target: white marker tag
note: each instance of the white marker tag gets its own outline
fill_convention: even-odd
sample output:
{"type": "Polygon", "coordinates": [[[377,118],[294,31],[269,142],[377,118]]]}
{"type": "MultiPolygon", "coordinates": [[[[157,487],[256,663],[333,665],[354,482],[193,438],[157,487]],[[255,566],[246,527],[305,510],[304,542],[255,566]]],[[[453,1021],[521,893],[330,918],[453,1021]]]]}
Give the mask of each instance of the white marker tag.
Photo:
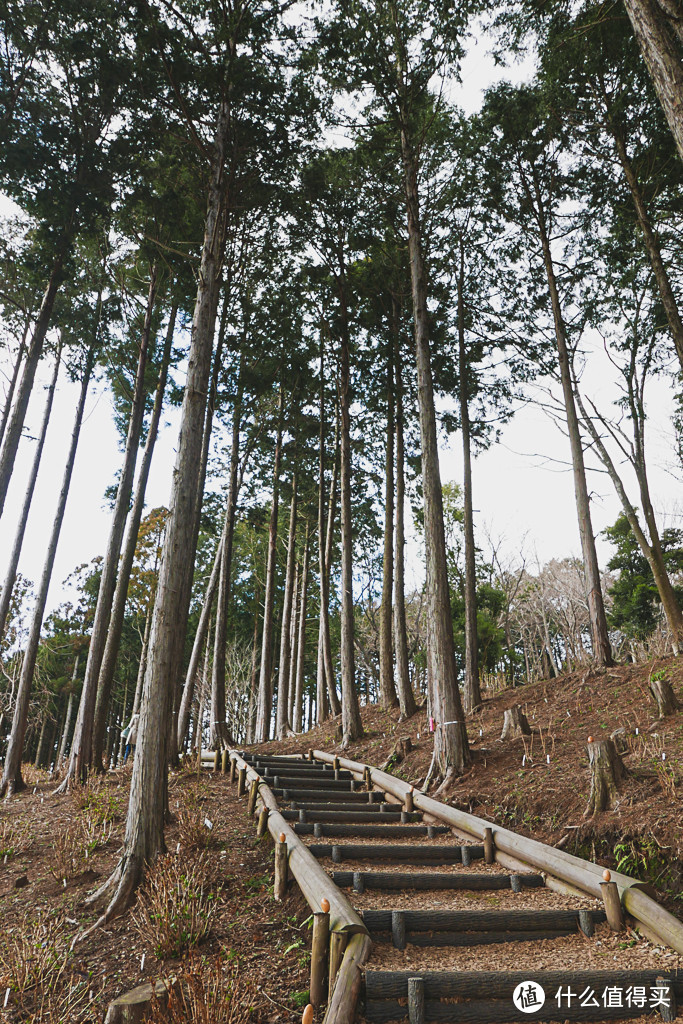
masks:
{"type": "Polygon", "coordinates": [[[207,818],[205,818],[204,821],[205,826],[210,830],[213,828],[213,823],[207,818]]]}

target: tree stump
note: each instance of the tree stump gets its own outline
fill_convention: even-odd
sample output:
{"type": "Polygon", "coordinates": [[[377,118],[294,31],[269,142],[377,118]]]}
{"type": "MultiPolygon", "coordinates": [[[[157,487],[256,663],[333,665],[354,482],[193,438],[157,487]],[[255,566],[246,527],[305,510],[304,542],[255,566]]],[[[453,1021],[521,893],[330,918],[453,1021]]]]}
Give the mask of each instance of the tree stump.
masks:
{"type": "Polygon", "coordinates": [[[628,753],[629,747],[626,730],[622,726],[613,732],[610,737],[614,743],[618,754],[628,753]]]}
{"type": "Polygon", "coordinates": [[[666,679],[661,678],[657,679],[650,679],[649,689],[658,706],[659,717],[663,718],[681,709],[681,705],[674,692],[670,682],[666,679]]]}
{"type": "Polygon", "coordinates": [[[397,739],[391,754],[385,763],[381,766],[381,770],[386,771],[402,763],[408,754],[413,749],[410,737],[402,737],[397,739]]]}
{"type": "Polygon", "coordinates": [[[504,719],[501,740],[514,739],[518,738],[524,735],[527,736],[531,734],[531,730],[527,719],[519,705],[515,705],[504,713],[504,719]]]}
{"type": "Polygon", "coordinates": [[[626,774],[626,769],[616,749],[614,742],[610,739],[592,741],[587,744],[591,774],[591,788],[588,803],[583,817],[613,808],[617,798],[619,784],[626,774]]]}

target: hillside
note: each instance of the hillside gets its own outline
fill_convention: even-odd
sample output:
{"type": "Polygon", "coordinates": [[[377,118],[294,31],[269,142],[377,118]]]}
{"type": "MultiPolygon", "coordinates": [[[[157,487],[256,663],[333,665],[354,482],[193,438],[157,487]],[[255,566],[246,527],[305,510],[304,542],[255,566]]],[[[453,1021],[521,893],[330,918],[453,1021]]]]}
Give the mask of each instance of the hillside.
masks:
{"type": "MultiPolygon", "coordinates": [[[[473,767],[441,798],[501,824],[601,863],[652,881],[671,911],[683,916],[683,814],[683,711],[658,721],[656,705],[647,688],[651,672],[664,672],[680,700],[683,696],[683,663],[672,657],[638,665],[620,665],[605,671],[582,671],[485,696],[482,710],[468,719],[468,732],[473,753],[473,767]],[[622,756],[628,772],[615,810],[584,819],[589,790],[589,774],[586,741],[589,735],[601,739],[622,728],[629,750],[622,756]],[[502,742],[500,738],[504,711],[519,703],[532,729],[531,737],[502,742]]],[[[398,723],[398,710],[386,711],[375,705],[362,708],[366,737],[348,748],[346,755],[381,767],[388,760],[399,737],[409,737],[414,748],[393,773],[420,786],[428,770],[433,749],[425,708],[408,721],[398,723]]],[[[260,745],[252,749],[274,752],[306,752],[310,747],[340,752],[337,721],[333,719],[303,736],[260,745]]]]}

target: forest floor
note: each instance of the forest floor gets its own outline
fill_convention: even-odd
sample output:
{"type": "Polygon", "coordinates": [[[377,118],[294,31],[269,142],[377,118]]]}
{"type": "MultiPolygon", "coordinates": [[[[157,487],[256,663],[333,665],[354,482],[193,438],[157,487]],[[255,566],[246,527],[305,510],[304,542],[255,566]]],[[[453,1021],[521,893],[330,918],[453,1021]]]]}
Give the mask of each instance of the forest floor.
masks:
{"type": "MultiPolygon", "coordinates": [[[[187,769],[171,773],[169,801],[174,821],[165,830],[168,852],[151,871],[131,911],[73,946],[73,938],[95,920],[98,912],[84,901],[115,867],[123,833],[131,767],[100,776],[68,795],[51,796],[56,783],[41,772],[25,771],[30,789],[0,807],[0,1022],[101,1024],[109,1001],[146,980],[182,976],[194,1005],[172,1017],[172,1024],[188,1020],[233,1024],[292,1024],[299,1021],[307,993],[309,965],[308,909],[296,889],[283,906],[272,901],[271,841],[257,841],[253,825],[224,775],[187,769]],[[196,948],[187,949],[190,935],[197,937],[196,948]]],[[[683,917],[683,711],[659,721],[647,687],[651,671],[664,671],[683,704],[683,662],[671,658],[646,665],[619,666],[604,672],[577,671],[557,679],[485,694],[483,708],[467,720],[474,764],[441,798],[522,833],[651,881],[670,910],[683,917]],[[602,738],[623,727],[629,747],[624,759],[628,772],[614,811],[584,819],[589,787],[586,737],[602,738]],[[527,738],[501,743],[502,713],[516,703],[527,714],[533,734],[527,738]]],[[[425,709],[400,724],[397,712],[369,706],[362,709],[366,737],[351,746],[346,755],[381,767],[389,758],[399,737],[410,737],[414,748],[393,774],[420,785],[428,771],[433,747],[425,709]]],[[[307,752],[311,747],[340,752],[336,719],[302,736],[257,747],[278,753],[307,752]]]]}
{"type": "MultiPolygon", "coordinates": [[[[175,820],[166,830],[167,854],[151,871],[131,911],[70,948],[75,934],[96,920],[97,914],[84,900],[114,869],[123,834],[131,767],[115,770],[68,795],[52,796],[55,785],[45,774],[26,769],[32,787],[0,809],[0,1021],[40,1024],[102,1023],[109,1001],[148,980],[183,976],[191,1006],[171,1017],[172,1023],[188,1020],[234,1023],[289,1024],[299,1020],[307,998],[310,938],[306,921],[310,911],[296,888],[285,904],[274,903],[272,892],[272,842],[255,838],[255,829],[225,776],[189,771],[173,772],[170,782],[170,808],[175,820]],[[186,942],[191,935],[201,936],[201,944],[189,950],[186,942]]],[[[151,1021],[167,1020],[153,1013],[151,1021]]]]}
{"type": "MultiPolygon", "coordinates": [[[[683,659],[669,658],[636,665],[619,665],[604,671],[579,670],[560,677],[484,695],[483,708],[466,720],[473,757],[472,766],[440,799],[549,844],[653,883],[667,908],[683,919],[683,710],[660,721],[648,687],[652,672],[664,672],[683,706],[683,659]],[[622,756],[628,771],[615,810],[584,819],[590,785],[586,740],[607,738],[617,729],[624,729],[629,751],[622,756]],[[532,736],[501,742],[503,712],[517,703],[528,717],[532,736]]],[[[366,736],[342,752],[337,719],[333,719],[302,736],[253,748],[277,753],[306,752],[312,747],[338,753],[380,767],[389,759],[398,738],[409,737],[414,748],[402,763],[387,770],[420,788],[430,767],[433,744],[425,708],[408,720],[400,723],[398,709],[388,711],[374,705],[361,708],[366,736]]]]}

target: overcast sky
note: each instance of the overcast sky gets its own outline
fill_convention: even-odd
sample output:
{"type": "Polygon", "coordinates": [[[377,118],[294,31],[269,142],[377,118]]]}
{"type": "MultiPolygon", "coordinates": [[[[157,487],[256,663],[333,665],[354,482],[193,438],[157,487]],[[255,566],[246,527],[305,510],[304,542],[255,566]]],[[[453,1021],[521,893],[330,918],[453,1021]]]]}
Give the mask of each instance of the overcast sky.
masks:
{"type": "MultiPolygon", "coordinates": [[[[485,532],[504,540],[503,548],[512,558],[523,548],[530,561],[578,555],[580,550],[567,439],[537,405],[528,404],[520,408],[511,423],[504,428],[501,442],[478,457],[474,465],[474,496],[480,543],[485,547],[485,532]]],[[[90,394],[48,601],[48,612],[67,596],[61,583],[77,566],[104,552],[110,524],[109,510],[104,507],[103,492],[113,481],[121,458],[109,394],[100,386],[90,394]]],[[[35,581],[39,578],[61,478],[78,389],[61,376],[22,555],[20,573],[35,581]]],[[[681,525],[680,467],[674,462],[674,437],[671,425],[672,386],[663,378],[652,383],[649,394],[649,450],[653,496],[666,525],[681,525]]],[[[42,364],[29,409],[27,424],[0,529],[0,571],[3,575],[23,497],[44,400],[51,367],[42,364]]],[[[473,44],[463,66],[463,86],[452,96],[468,113],[478,107],[484,87],[503,77],[522,78],[529,70],[523,66],[509,71],[494,67],[482,45],[473,44]]],[[[167,412],[156,448],[147,494],[147,508],[168,504],[179,411],[167,412]]],[[[585,375],[586,390],[606,408],[615,395],[612,369],[596,341],[585,375]]],[[[592,473],[589,482],[593,498],[594,527],[597,534],[616,519],[620,509],[606,476],[592,473]]],[[[442,481],[461,481],[460,437],[454,436],[442,455],[442,481]]],[[[610,548],[599,539],[599,554],[603,564],[610,548]]],[[[0,354],[0,371],[7,374],[7,352],[0,354]]],[[[0,201],[0,214],[9,213],[9,205],[0,201]]],[[[4,396],[7,381],[0,377],[0,394],[4,396]]],[[[413,578],[416,583],[419,569],[413,561],[413,578]]]]}

